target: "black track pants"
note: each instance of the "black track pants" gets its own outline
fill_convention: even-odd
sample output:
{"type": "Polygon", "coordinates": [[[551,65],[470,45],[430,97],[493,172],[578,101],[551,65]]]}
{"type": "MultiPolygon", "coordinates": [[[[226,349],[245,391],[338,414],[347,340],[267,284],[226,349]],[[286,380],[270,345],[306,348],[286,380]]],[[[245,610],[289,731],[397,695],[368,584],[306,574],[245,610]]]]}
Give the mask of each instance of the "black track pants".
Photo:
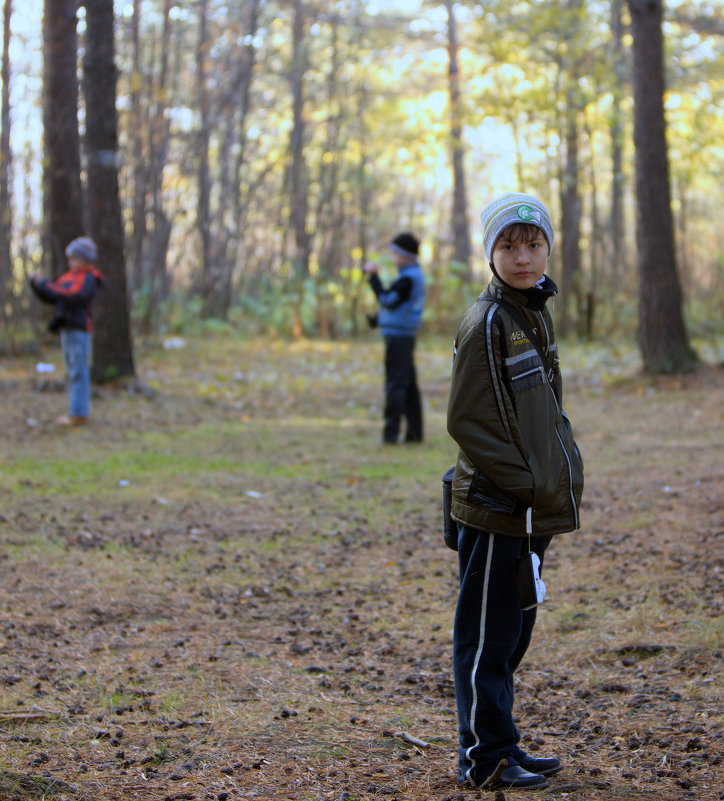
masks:
{"type": "MultiPolygon", "coordinates": [[[[536,617],[536,608],[524,611],[520,609],[516,578],[517,560],[528,550],[528,539],[486,533],[476,529],[459,525],[460,589],[454,624],[453,647],[453,662],[459,726],[459,779],[477,786],[493,771],[501,758],[506,757],[512,762],[520,736],[513,718],[514,688],[513,675],[529,646],[536,617]]],[[[531,548],[542,560],[549,537],[532,537],[531,548]]]]}
{"type": "Polygon", "coordinates": [[[407,336],[385,336],[385,401],[383,438],[385,442],[396,442],[399,434],[401,419],[404,415],[407,422],[405,441],[420,442],[423,437],[423,425],[421,399],[417,383],[414,356],[415,338],[407,336]]]}

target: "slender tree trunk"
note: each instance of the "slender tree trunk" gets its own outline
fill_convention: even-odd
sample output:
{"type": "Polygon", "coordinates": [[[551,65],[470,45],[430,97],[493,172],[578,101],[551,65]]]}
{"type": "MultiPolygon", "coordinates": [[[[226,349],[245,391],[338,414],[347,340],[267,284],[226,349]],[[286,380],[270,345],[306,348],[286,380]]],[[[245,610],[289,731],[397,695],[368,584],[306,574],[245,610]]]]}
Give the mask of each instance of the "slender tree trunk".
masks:
{"type": "Polygon", "coordinates": [[[235,165],[232,199],[235,223],[233,236],[228,236],[225,251],[225,258],[228,264],[229,276],[227,311],[231,301],[231,296],[237,282],[241,264],[243,264],[246,247],[246,229],[250,199],[253,194],[253,185],[262,183],[268,168],[252,183],[249,177],[245,178],[245,171],[248,175],[247,155],[248,137],[248,119],[251,109],[251,90],[257,57],[257,50],[255,42],[259,24],[260,0],[248,0],[249,11],[247,39],[240,65],[240,93],[238,131],[238,152],[235,165]]]}
{"type": "Polygon", "coordinates": [[[244,46],[239,66],[238,83],[240,88],[239,95],[239,106],[240,110],[238,123],[239,139],[239,148],[235,166],[235,175],[233,201],[233,207],[237,220],[240,216],[241,205],[243,201],[241,189],[243,178],[242,173],[245,166],[247,145],[247,121],[251,106],[251,90],[256,60],[256,47],[254,43],[259,23],[259,9],[261,0],[249,0],[248,44],[244,46]]]}
{"type": "Polygon", "coordinates": [[[223,319],[227,317],[232,300],[234,277],[239,251],[243,247],[247,208],[244,171],[246,166],[248,117],[251,104],[251,89],[256,59],[256,48],[254,41],[257,32],[260,0],[245,0],[244,6],[246,11],[243,33],[245,43],[237,54],[230,69],[230,84],[225,105],[226,119],[226,131],[221,159],[219,246],[218,244],[220,280],[210,304],[213,315],[223,319]],[[232,158],[234,149],[237,154],[232,158]]]}
{"type": "MultiPolygon", "coordinates": [[[[368,175],[369,156],[366,117],[369,99],[368,91],[364,85],[359,85],[355,94],[355,119],[359,144],[359,159],[355,169],[355,178],[358,214],[357,223],[357,250],[360,257],[356,260],[360,269],[365,264],[368,258],[369,240],[368,229],[371,213],[371,194],[368,175]]],[[[368,290],[365,282],[359,282],[355,287],[350,299],[350,315],[353,337],[359,333],[359,311],[362,301],[362,297],[368,290]]]]}
{"type": "Polygon", "coordinates": [[[567,112],[565,123],[565,161],[561,184],[561,204],[562,222],[561,227],[562,251],[562,310],[559,327],[562,335],[571,334],[572,324],[572,316],[571,311],[577,298],[581,263],[580,242],[581,204],[579,193],[579,145],[578,114],[572,102],[567,112]]]}
{"type": "Polygon", "coordinates": [[[130,266],[132,279],[131,284],[131,293],[137,293],[142,287],[145,279],[142,256],[144,243],[147,233],[146,216],[147,212],[148,154],[144,145],[144,133],[148,125],[148,119],[144,109],[143,94],[144,84],[140,30],[140,23],[142,7],[142,0],[134,0],[131,24],[131,40],[133,64],[130,92],[130,118],[132,149],[131,158],[135,160],[133,168],[133,185],[132,230],[129,245],[130,266]]]}
{"type": "Polygon", "coordinates": [[[44,204],[45,260],[52,275],[56,277],[65,270],[65,247],[73,238],[82,235],[84,228],[80,165],[80,152],[78,122],[77,33],[77,15],[78,0],[45,0],[43,23],[43,120],[45,155],[44,166],[44,204]]]}
{"type": "Polygon", "coordinates": [[[588,248],[589,260],[589,275],[585,287],[585,291],[582,290],[584,305],[583,325],[580,330],[587,340],[593,341],[595,331],[595,319],[600,268],[603,256],[602,237],[598,199],[598,180],[594,146],[594,137],[593,128],[586,122],[586,128],[589,157],[588,162],[591,205],[590,213],[591,221],[590,247],[588,248]]]}
{"type": "MultiPolygon", "coordinates": [[[[26,278],[37,270],[37,260],[33,255],[33,248],[32,243],[37,235],[37,216],[35,210],[37,206],[36,189],[34,185],[33,171],[40,156],[39,150],[33,147],[27,147],[20,155],[20,167],[19,172],[22,182],[22,199],[18,205],[18,213],[14,220],[14,234],[16,238],[16,259],[17,271],[20,277],[26,278]]],[[[36,339],[40,338],[45,320],[38,314],[31,314],[29,320],[31,328],[36,339]]],[[[26,304],[22,301],[14,307],[16,314],[21,314],[26,304]]]]}
{"type": "Polygon", "coordinates": [[[201,276],[202,295],[207,306],[205,310],[209,314],[208,302],[212,295],[217,278],[216,271],[212,263],[211,220],[210,204],[211,192],[210,153],[211,125],[210,90],[207,66],[209,44],[208,31],[208,0],[201,0],[199,7],[199,35],[197,49],[197,77],[198,105],[200,117],[200,126],[198,138],[198,155],[199,161],[197,211],[197,225],[201,240],[201,276]]]}
{"type": "Polygon", "coordinates": [[[358,241],[359,255],[358,263],[361,268],[367,260],[369,245],[368,227],[371,215],[371,193],[369,185],[368,170],[369,161],[367,127],[366,117],[369,104],[369,94],[366,86],[360,86],[356,93],[356,122],[358,130],[357,134],[360,146],[360,154],[358,163],[356,168],[357,202],[359,210],[358,225],[358,241]]]}
{"type": "Polygon", "coordinates": [[[339,19],[335,16],[330,19],[331,33],[329,68],[326,84],[326,106],[328,113],[326,124],[326,138],[318,175],[319,193],[315,211],[316,233],[321,241],[319,248],[320,273],[324,276],[331,273],[337,260],[336,249],[341,222],[338,218],[335,207],[335,202],[338,198],[338,177],[342,111],[340,107],[341,101],[337,77],[340,69],[339,57],[339,19]]]}
{"type": "Polygon", "coordinates": [[[0,320],[5,318],[7,305],[12,293],[13,275],[11,249],[12,230],[11,171],[12,154],[10,140],[11,117],[10,112],[10,83],[11,75],[9,54],[11,35],[12,0],[5,0],[3,14],[3,39],[2,62],[0,77],[2,81],[2,97],[0,103],[0,320]]]}
{"type": "Polygon", "coordinates": [[[219,137],[220,141],[218,157],[219,173],[216,183],[218,190],[218,199],[217,212],[213,217],[212,234],[218,279],[213,288],[213,293],[206,301],[206,311],[210,316],[220,319],[227,318],[230,301],[230,273],[233,267],[228,257],[231,241],[234,236],[234,220],[230,219],[235,180],[233,149],[238,145],[237,134],[238,85],[235,79],[238,71],[233,68],[237,60],[230,50],[226,52],[222,69],[225,80],[220,97],[217,126],[220,130],[219,137]]]}
{"type": "Polygon", "coordinates": [[[153,83],[148,142],[148,165],[147,194],[150,213],[150,222],[142,252],[143,270],[148,286],[148,302],[143,322],[144,330],[150,330],[159,305],[166,295],[169,281],[167,273],[167,253],[172,228],[172,224],[165,211],[163,201],[163,172],[167,161],[170,137],[170,124],[167,112],[169,105],[169,65],[172,36],[170,14],[173,0],[164,0],[160,52],[160,67],[158,77],[153,83]]]}
{"type": "Polygon", "coordinates": [[[304,152],[305,129],[306,123],[304,113],[304,79],[307,68],[307,57],[305,37],[306,18],[303,0],[294,0],[292,59],[290,78],[292,94],[293,122],[290,144],[291,168],[290,182],[291,200],[291,225],[294,235],[295,254],[293,259],[297,273],[301,276],[307,276],[309,271],[310,239],[307,227],[308,201],[309,202],[308,170],[304,152]]]}
{"type": "Polygon", "coordinates": [[[116,104],[117,71],[114,61],[114,15],[113,0],[85,0],[86,14],[86,29],[83,85],[86,111],[86,156],[88,167],[88,191],[90,230],[98,246],[100,268],[105,276],[105,286],[98,294],[96,304],[96,323],[93,353],[92,377],[96,381],[106,381],[134,374],[126,280],[121,206],[119,196],[118,169],[119,159],[116,104]]]}
{"type": "Polygon", "coordinates": [[[339,187],[340,155],[345,149],[342,139],[342,122],[344,115],[338,77],[340,70],[340,18],[333,14],[329,20],[331,27],[329,69],[327,75],[326,107],[328,111],[326,126],[326,139],[319,170],[319,192],[315,211],[317,247],[319,266],[319,272],[316,278],[317,306],[317,334],[323,338],[334,338],[336,331],[327,285],[328,278],[337,275],[342,256],[342,232],[344,228],[344,206],[339,187]]]}
{"type": "Polygon", "coordinates": [[[470,281],[472,277],[470,269],[471,248],[464,162],[464,149],[462,135],[459,61],[458,56],[459,46],[453,0],[445,0],[448,23],[448,75],[451,118],[450,137],[452,154],[453,184],[452,226],[453,238],[453,261],[465,267],[465,279],[470,281]]]}
{"type": "Polygon", "coordinates": [[[674,190],[678,200],[679,211],[677,217],[678,226],[675,230],[675,237],[678,245],[677,262],[680,266],[681,274],[688,275],[693,266],[688,259],[688,254],[690,253],[688,231],[688,218],[689,206],[687,193],[688,183],[686,177],[681,176],[674,182],[674,190]]]}
{"type": "Polygon", "coordinates": [[[695,365],[696,355],[690,346],[683,318],[682,297],[676,265],[673,222],[671,211],[669,174],[664,107],[662,4],[659,0],[628,0],[632,20],[633,48],[634,137],[636,155],[637,233],[639,284],[639,336],[645,372],[666,373],[688,371],[695,365]]]}
{"type": "Polygon", "coordinates": [[[621,106],[623,98],[626,78],[625,73],[626,66],[623,45],[624,28],[622,18],[624,0],[611,0],[611,26],[613,50],[614,78],[610,121],[612,170],[613,176],[611,191],[610,235],[611,251],[611,287],[616,290],[620,275],[627,275],[624,216],[624,187],[625,177],[623,171],[623,132],[624,118],[621,106]]]}
{"type": "Polygon", "coordinates": [[[309,173],[304,150],[306,121],[304,114],[305,99],[304,94],[304,81],[308,63],[306,36],[306,14],[303,0],[294,0],[293,6],[292,37],[292,57],[289,76],[292,95],[292,110],[293,120],[289,146],[291,163],[289,180],[290,190],[290,226],[294,239],[293,263],[295,275],[299,280],[292,330],[292,334],[296,339],[303,335],[303,324],[301,312],[305,288],[304,280],[309,274],[310,246],[311,242],[307,226],[309,199],[309,173]]]}

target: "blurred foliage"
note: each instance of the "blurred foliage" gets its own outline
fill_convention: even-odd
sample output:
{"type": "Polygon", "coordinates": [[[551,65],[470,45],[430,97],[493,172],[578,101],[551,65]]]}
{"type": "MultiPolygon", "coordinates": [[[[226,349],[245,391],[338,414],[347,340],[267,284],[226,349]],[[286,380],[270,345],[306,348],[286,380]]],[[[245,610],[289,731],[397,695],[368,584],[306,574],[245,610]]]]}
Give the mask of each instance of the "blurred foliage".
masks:
{"type": "MultiPolygon", "coordinates": [[[[544,197],[559,228],[561,171],[565,158],[561,110],[573,103],[580,112],[581,290],[596,297],[593,338],[636,334],[635,210],[628,36],[614,54],[608,2],[539,2],[455,4],[460,46],[461,117],[473,251],[471,284],[464,281],[465,265],[452,265],[450,142],[446,14],[443,4],[374,4],[361,0],[305,4],[303,97],[305,180],[309,268],[303,277],[291,267],[298,246],[289,222],[295,201],[289,190],[289,159],[293,106],[288,77],[292,73],[292,5],[273,0],[259,4],[255,35],[248,34],[250,0],[209,0],[207,11],[210,120],[211,239],[215,265],[229,279],[222,305],[201,303],[201,240],[197,210],[199,170],[198,43],[201,4],[175,3],[165,26],[162,0],[151,0],[122,7],[117,24],[118,100],[122,155],[121,184],[129,244],[136,235],[135,208],[145,197],[145,225],[139,265],[128,264],[136,330],[189,331],[218,326],[217,317],[246,332],[273,331],[281,336],[355,337],[366,330],[364,313],[375,305],[359,269],[400,230],[414,230],[422,240],[421,262],[430,279],[425,328],[443,333],[453,329],[460,314],[487,281],[476,212],[492,195],[511,190],[531,191],[544,197]],[[624,186],[624,264],[614,264],[609,234],[613,183],[624,186]],[[612,175],[613,105],[621,99],[623,173],[612,175]],[[235,93],[250,55],[254,59],[245,118],[235,93]],[[163,63],[173,76],[160,88],[163,63]],[[150,271],[156,290],[145,280],[150,271]]],[[[724,151],[721,146],[724,88],[720,8],[696,0],[666,4],[667,119],[678,252],[691,331],[708,329],[724,319],[724,239],[710,212],[723,204],[724,151]]],[[[12,249],[20,276],[37,267],[42,250],[41,143],[18,135],[13,170],[16,184],[12,249]]],[[[40,42],[40,15],[30,39],[13,57],[13,119],[32,133],[41,105],[40,60],[32,57],[40,42]]],[[[560,248],[555,247],[550,265],[554,280],[561,276],[560,248]]],[[[26,291],[18,281],[14,302],[26,291]]]]}

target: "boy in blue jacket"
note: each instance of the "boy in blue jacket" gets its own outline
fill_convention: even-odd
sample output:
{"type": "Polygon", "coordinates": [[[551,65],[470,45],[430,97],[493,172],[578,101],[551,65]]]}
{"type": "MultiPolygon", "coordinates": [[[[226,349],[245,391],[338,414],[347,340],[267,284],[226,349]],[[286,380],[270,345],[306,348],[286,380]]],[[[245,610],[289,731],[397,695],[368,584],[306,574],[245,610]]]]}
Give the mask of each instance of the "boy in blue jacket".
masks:
{"type": "Polygon", "coordinates": [[[405,416],[407,424],[405,442],[421,442],[423,438],[423,423],[421,398],[417,382],[414,361],[414,350],[417,333],[421,324],[425,298],[425,279],[418,261],[419,241],[411,234],[406,232],[395,236],[390,245],[393,262],[398,269],[398,276],[388,289],[384,288],[378,275],[378,265],[371,261],[363,267],[380,306],[376,321],[380,328],[385,342],[385,398],[383,443],[394,444],[398,440],[401,418],[405,416]]]}
{"type": "Polygon", "coordinates": [[[92,326],[91,307],[92,300],[104,278],[95,265],[97,258],[97,247],[93,240],[87,237],[79,237],[69,243],[65,251],[69,268],[57,281],[52,282],[36,274],[30,278],[30,287],[43,302],[55,304],[55,314],[49,326],[50,330],[60,332],[62,349],[69,382],[69,415],[58,418],[57,422],[62,425],[78,426],[87,422],[90,414],[90,370],[89,365],[92,326]]]}

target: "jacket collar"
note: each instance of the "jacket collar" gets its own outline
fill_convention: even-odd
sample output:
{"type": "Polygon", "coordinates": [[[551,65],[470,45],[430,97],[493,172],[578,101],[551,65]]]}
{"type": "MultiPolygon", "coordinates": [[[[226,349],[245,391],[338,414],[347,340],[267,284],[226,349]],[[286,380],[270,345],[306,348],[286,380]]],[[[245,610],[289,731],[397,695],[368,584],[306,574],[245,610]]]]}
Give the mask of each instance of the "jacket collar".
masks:
{"type": "Polygon", "coordinates": [[[485,293],[495,298],[502,299],[514,305],[537,311],[542,310],[548,300],[559,292],[554,281],[545,274],[541,282],[532,288],[524,290],[518,290],[505,283],[498,275],[494,275],[485,293]]]}
{"type": "Polygon", "coordinates": [[[103,274],[95,265],[87,264],[77,270],[69,270],[61,276],[60,280],[68,280],[68,279],[76,276],[80,276],[84,277],[89,274],[93,276],[100,284],[105,280],[105,276],[103,274]]]}

